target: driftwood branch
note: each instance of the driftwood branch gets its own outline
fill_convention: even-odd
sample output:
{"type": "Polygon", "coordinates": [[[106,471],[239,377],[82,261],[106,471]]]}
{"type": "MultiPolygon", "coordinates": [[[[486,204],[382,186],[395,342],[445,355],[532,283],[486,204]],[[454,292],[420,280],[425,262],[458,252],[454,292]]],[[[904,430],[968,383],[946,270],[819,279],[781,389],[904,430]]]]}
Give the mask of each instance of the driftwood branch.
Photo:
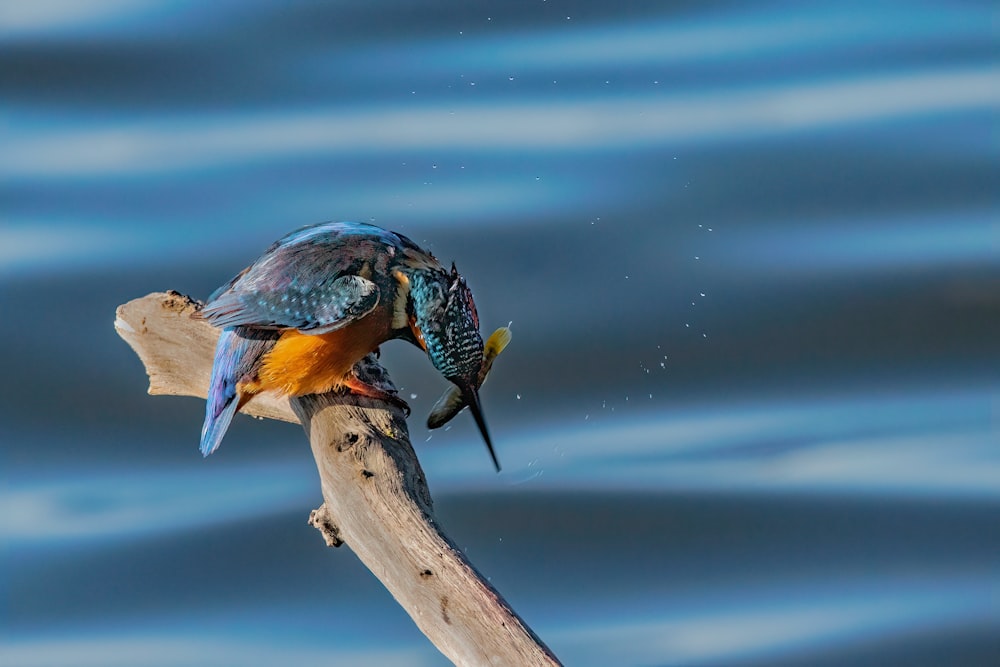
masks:
{"type": "MultiPolygon", "coordinates": [[[[347,544],[395,597],[426,636],[452,661],[460,665],[558,665],[557,659],[436,525],[426,481],[409,441],[405,418],[397,406],[352,395],[325,394],[289,400],[260,395],[249,402],[243,411],[256,416],[301,422],[309,438],[320,475],[324,504],[310,515],[309,523],[318,529],[330,547],[347,544]]],[[[190,318],[200,304],[175,292],[151,294],[118,307],[115,329],[139,355],[150,377],[150,394],[206,396],[217,330],[200,320],[190,318]]],[[[361,362],[358,372],[369,382],[390,389],[391,383],[373,356],[361,362]]]]}

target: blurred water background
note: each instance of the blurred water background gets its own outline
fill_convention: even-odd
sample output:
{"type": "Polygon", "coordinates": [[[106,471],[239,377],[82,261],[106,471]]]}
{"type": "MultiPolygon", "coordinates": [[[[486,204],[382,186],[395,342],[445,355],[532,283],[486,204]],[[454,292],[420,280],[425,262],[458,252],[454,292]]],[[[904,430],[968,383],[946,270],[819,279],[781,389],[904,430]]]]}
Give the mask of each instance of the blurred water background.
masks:
{"type": "Polygon", "coordinates": [[[370,221],[406,234],[463,270],[477,297],[484,330],[513,322],[514,339],[482,393],[504,472],[496,476],[468,414],[432,435],[421,424],[444,384],[414,347],[385,345],[382,358],[415,410],[411,428],[444,527],[567,665],[1000,665],[1000,267],[997,8],[993,2],[398,2],[37,0],[0,6],[0,245],[2,630],[0,664],[12,666],[442,665],[445,661],[348,550],[327,550],[305,517],[321,500],[307,442],[298,427],[238,418],[219,453],[203,461],[197,447],[204,404],[189,398],[148,397],[142,365],[112,330],[114,307],[134,297],[170,288],[203,298],[290,229],[331,218],[370,221]]]}

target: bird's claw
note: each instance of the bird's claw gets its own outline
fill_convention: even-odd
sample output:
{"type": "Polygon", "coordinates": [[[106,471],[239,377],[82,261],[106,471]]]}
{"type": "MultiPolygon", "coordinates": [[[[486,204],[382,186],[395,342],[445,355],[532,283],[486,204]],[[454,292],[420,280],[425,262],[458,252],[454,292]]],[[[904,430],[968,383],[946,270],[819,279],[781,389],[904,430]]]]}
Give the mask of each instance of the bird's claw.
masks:
{"type": "Polygon", "coordinates": [[[407,402],[398,396],[396,391],[387,391],[374,386],[361,380],[355,375],[349,375],[345,384],[348,390],[355,394],[375,399],[380,399],[386,401],[395,405],[403,410],[406,417],[409,417],[411,410],[407,402]]]}
{"type": "Polygon", "coordinates": [[[409,417],[411,413],[411,409],[407,402],[395,394],[388,394],[387,400],[401,408],[404,412],[406,418],[410,418],[409,417]]]}

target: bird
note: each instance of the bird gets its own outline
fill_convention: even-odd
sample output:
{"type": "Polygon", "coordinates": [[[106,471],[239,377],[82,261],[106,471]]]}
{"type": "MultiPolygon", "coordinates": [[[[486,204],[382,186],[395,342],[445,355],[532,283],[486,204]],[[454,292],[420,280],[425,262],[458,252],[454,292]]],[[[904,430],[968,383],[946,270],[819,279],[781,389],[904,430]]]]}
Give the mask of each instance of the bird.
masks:
{"type": "Polygon", "coordinates": [[[389,340],[402,339],[424,350],[434,368],[453,384],[463,404],[468,405],[498,473],[501,468],[484,418],[478,393],[485,354],[475,302],[466,281],[452,264],[450,270],[406,236],[363,222],[327,222],[302,227],[273,243],[258,259],[213,293],[195,316],[222,330],[216,344],[199,450],[206,457],[218,449],[234,415],[254,396],[263,392],[292,397],[342,390],[395,403],[410,412],[406,403],[395,395],[363,381],[353,373],[354,364],[389,340]]]}

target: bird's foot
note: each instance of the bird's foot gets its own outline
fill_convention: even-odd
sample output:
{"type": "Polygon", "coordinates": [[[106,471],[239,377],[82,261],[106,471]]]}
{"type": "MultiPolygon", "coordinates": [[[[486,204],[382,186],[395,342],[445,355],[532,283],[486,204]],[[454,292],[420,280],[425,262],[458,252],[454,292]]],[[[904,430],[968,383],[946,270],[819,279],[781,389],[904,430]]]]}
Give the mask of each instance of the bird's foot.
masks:
{"type": "Polygon", "coordinates": [[[361,380],[352,373],[347,376],[344,384],[352,393],[370,398],[379,399],[389,402],[401,408],[407,417],[409,417],[411,410],[407,402],[400,398],[396,393],[383,390],[361,380]]]}

